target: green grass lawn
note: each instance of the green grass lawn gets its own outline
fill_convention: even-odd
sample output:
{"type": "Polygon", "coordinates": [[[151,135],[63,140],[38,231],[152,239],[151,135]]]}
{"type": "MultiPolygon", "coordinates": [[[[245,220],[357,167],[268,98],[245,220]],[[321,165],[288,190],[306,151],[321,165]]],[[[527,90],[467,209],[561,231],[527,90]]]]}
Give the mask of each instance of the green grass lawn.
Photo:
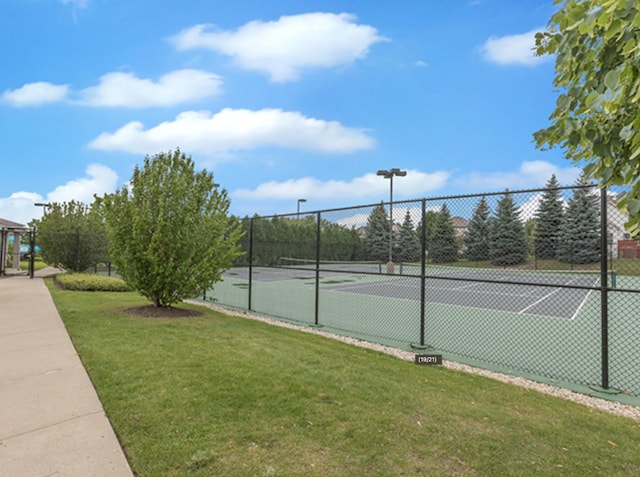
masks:
{"type": "MultiPolygon", "coordinates": [[[[40,260],[36,258],[34,262],[34,269],[35,271],[43,269],[47,267],[48,265],[40,260]]],[[[21,260],[20,262],[20,266],[22,270],[29,270],[29,266],[30,262],[29,260],[21,260]]]]}
{"type": "Polygon", "coordinates": [[[123,309],[146,303],[134,293],[80,292],[58,290],[46,280],[61,315],[137,476],[393,476],[508,475],[521,476],[592,475],[625,476],[640,475],[640,422],[610,415],[556,398],[484,378],[439,367],[425,367],[329,339],[222,314],[203,308],[203,317],[174,319],[142,318],[123,313],[123,309]]]}

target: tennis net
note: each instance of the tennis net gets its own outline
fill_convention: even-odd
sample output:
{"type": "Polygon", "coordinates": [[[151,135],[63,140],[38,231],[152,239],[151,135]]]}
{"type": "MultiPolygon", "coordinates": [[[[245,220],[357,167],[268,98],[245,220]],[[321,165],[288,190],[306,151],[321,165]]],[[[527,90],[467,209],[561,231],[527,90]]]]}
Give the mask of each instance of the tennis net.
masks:
{"type": "Polygon", "coordinates": [[[280,257],[278,260],[278,266],[284,268],[290,268],[314,270],[317,268],[320,270],[333,271],[357,272],[366,273],[382,273],[384,268],[381,261],[322,261],[318,262],[312,259],[304,259],[289,257],[280,257]]]}

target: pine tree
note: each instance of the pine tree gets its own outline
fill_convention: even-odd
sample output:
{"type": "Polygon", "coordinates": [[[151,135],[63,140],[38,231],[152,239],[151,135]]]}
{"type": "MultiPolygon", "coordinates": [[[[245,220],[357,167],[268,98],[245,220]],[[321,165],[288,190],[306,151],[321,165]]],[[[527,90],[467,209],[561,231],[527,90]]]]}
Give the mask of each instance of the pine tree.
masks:
{"type": "Polygon", "coordinates": [[[468,229],[465,235],[465,243],[467,248],[466,253],[466,258],[471,261],[481,261],[489,259],[489,220],[490,210],[487,204],[485,197],[482,197],[475,209],[472,217],[469,223],[468,229]]]}
{"type": "Polygon", "coordinates": [[[550,179],[547,183],[540,202],[539,207],[535,215],[536,219],[535,234],[535,253],[537,258],[542,259],[552,259],[556,258],[558,245],[558,236],[563,220],[563,202],[560,193],[557,189],[559,185],[555,175],[552,175],[550,179]]]}
{"type": "Polygon", "coordinates": [[[448,263],[457,261],[457,255],[458,249],[454,230],[449,210],[446,204],[443,204],[436,220],[434,234],[430,247],[430,256],[433,263],[448,263]]]}
{"type": "Polygon", "coordinates": [[[491,222],[490,232],[489,255],[493,264],[498,265],[513,265],[525,262],[527,258],[527,244],[523,225],[519,216],[519,211],[516,207],[510,194],[506,192],[504,197],[498,202],[497,210],[495,220],[491,222]]]}
{"type": "Polygon", "coordinates": [[[431,243],[433,239],[435,231],[435,226],[439,213],[435,211],[431,210],[427,210],[425,214],[423,219],[417,228],[417,235],[420,242],[422,239],[422,232],[423,224],[426,224],[425,233],[425,249],[428,255],[430,253],[430,249],[431,243]]]}
{"type": "Polygon", "coordinates": [[[571,198],[568,203],[563,222],[559,234],[559,245],[557,249],[557,259],[563,262],[577,264],[593,263],[600,261],[600,214],[598,198],[589,187],[583,187],[589,184],[583,174],[578,180],[576,185],[580,188],[575,189],[571,198]]]}
{"type": "Polygon", "coordinates": [[[396,260],[403,262],[414,262],[420,260],[420,243],[410,215],[409,209],[407,210],[404,221],[400,230],[398,241],[396,260]]]}
{"type": "Polygon", "coordinates": [[[389,252],[389,221],[384,206],[380,203],[372,212],[367,221],[366,232],[363,240],[366,257],[369,260],[387,261],[389,252]]]}

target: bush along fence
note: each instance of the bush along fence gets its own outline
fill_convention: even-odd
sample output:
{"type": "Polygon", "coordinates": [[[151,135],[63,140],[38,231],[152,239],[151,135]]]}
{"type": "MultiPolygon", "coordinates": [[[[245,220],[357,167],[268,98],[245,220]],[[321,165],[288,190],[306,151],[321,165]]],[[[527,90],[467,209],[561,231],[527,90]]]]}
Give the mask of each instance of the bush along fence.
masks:
{"type": "Polygon", "coordinates": [[[640,398],[640,254],[634,255],[640,246],[625,233],[626,217],[616,208],[616,193],[582,183],[572,187],[559,187],[551,180],[545,189],[421,199],[305,213],[243,219],[245,255],[224,276],[224,280],[201,297],[220,304],[400,348],[441,354],[447,359],[566,386],[577,385],[640,398]]]}

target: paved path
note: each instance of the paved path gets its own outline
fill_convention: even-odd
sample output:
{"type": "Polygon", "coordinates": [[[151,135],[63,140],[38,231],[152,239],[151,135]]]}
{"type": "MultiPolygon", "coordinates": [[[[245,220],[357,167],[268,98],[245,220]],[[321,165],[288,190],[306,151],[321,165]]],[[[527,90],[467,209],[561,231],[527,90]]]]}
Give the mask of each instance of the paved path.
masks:
{"type": "Polygon", "coordinates": [[[42,278],[30,279],[26,276],[0,277],[0,477],[124,476],[131,477],[132,472],[89,378],[63,325],[42,278]]]}

